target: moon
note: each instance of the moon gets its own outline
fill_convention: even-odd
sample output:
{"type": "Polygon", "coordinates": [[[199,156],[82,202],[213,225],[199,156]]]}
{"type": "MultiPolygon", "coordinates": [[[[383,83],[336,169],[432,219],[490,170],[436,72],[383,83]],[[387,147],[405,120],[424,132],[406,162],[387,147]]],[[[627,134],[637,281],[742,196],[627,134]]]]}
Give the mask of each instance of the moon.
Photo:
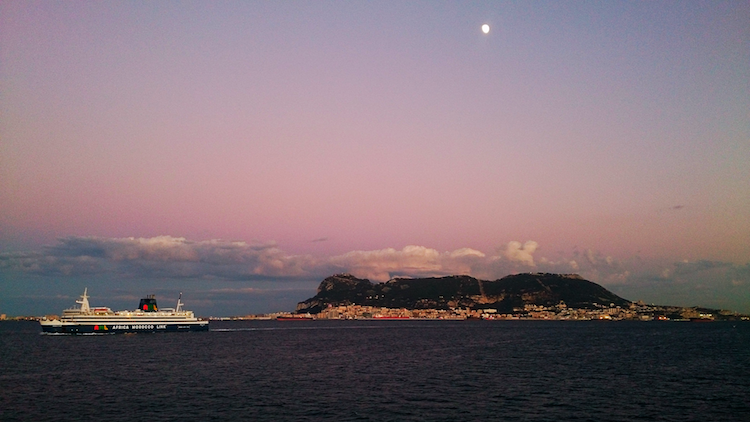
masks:
{"type": "Polygon", "coordinates": [[[490,26],[487,24],[483,24],[481,28],[481,29],[484,34],[488,34],[490,30],[490,26]]]}

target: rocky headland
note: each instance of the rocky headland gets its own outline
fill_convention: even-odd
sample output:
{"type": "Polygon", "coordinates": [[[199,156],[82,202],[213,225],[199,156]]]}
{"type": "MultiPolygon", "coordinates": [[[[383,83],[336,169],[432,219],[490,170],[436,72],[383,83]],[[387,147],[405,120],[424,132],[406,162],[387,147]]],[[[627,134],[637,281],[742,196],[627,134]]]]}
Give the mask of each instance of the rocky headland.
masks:
{"type": "Polygon", "coordinates": [[[425,278],[396,278],[384,283],[375,283],[347,274],[339,274],[328,277],[320,283],[316,295],[298,304],[295,313],[308,318],[337,319],[400,318],[449,319],[532,319],[583,320],[599,319],[616,320],[748,320],[750,317],[727,311],[696,307],[663,306],[632,302],[617,295],[599,285],[573,274],[527,273],[511,275],[490,281],[463,275],[425,278]]]}
{"type": "Polygon", "coordinates": [[[361,279],[349,274],[340,274],[329,277],[322,281],[315,296],[298,304],[297,313],[318,313],[331,306],[357,305],[390,308],[421,309],[441,309],[464,308],[474,309],[491,308],[503,314],[528,305],[543,306],[555,306],[563,302],[567,307],[580,308],[592,308],[600,305],[628,307],[629,301],[618,296],[597,284],[586,280],[575,274],[559,274],[535,273],[510,275],[494,281],[481,280],[468,276],[451,276],[431,278],[396,278],[384,283],[373,283],[366,279],[361,279]]]}

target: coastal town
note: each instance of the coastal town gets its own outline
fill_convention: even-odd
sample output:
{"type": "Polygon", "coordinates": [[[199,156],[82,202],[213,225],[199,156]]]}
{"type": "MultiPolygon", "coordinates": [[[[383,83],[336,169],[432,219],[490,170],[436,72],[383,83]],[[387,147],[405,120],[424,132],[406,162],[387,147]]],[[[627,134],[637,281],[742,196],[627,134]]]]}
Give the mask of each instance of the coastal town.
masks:
{"type": "Polygon", "coordinates": [[[605,305],[595,304],[591,309],[571,308],[562,303],[549,307],[534,305],[526,305],[522,308],[516,308],[513,313],[500,313],[495,309],[490,308],[482,309],[457,308],[451,309],[414,309],[378,307],[358,305],[332,306],[317,314],[305,313],[301,314],[286,312],[228,318],[231,319],[268,319],[291,320],[458,320],[566,320],[577,321],[596,320],[619,321],[706,321],[740,320],[750,321],[750,316],[730,311],[693,307],[685,307],[650,305],[642,302],[633,302],[630,306],[624,307],[613,304],[605,305]]]}

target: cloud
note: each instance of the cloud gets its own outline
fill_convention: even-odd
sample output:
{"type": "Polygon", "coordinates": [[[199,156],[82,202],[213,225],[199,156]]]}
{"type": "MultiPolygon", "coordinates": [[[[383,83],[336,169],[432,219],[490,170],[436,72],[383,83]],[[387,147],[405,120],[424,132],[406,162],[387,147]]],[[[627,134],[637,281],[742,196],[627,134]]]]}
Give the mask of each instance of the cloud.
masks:
{"type": "Polygon", "coordinates": [[[480,251],[468,247],[445,252],[422,246],[411,245],[399,250],[391,248],[366,251],[352,251],[341,255],[324,258],[289,254],[273,243],[257,244],[219,240],[193,241],[168,235],[149,238],[68,237],[59,239],[57,243],[38,252],[0,254],[0,270],[20,271],[45,276],[78,276],[102,274],[115,275],[122,278],[179,278],[241,280],[319,280],[336,272],[347,272],[376,281],[385,281],[398,276],[420,277],[478,273],[485,274],[490,258],[480,251]]]}
{"type": "Polygon", "coordinates": [[[312,257],[288,255],[274,244],[248,244],[244,242],[232,242],[220,240],[194,241],[168,236],[159,236],[151,238],[126,238],[70,237],[59,239],[58,244],[46,248],[40,253],[0,254],[0,268],[34,273],[44,275],[80,275],[112,273],[127,277],[212,278],[243,280],[266,278],[287,278],[296,279],[306,275],[305,268],[311,267],[312,257]]]}
{"type": "Polygon", "coordinates": [[[480,251],[469,248],[460,248],[462,249],[455,250],[448,255],[452,258],[458,258],[471,257],[484,258],[486,255],[480,251]]]}
{"type": "Polygon", "coordinates": [[[567,273],[583,271],[600,279],[620,281],[628,276],[620,271],[616,261],[610,257],[602,258],[600,254],[590,253],[598,258],[591,263],[587,261],[585,266],[580,266],[575,260],[565,259],[558,261],[551,261],[543,257],[535,260],[534,255],[539,249],[538,243],[534,241],[521,242],[511,241],[495,255],[488,255],[472,248],[462,248],[451,251],[443,252],[430,248],[412,245],[399,250],[391,248],[368,251],[354,251],[330,258],[328,262],[332,265],[332,272],[349,272],[359,277],[367,278],[374,281],[386,281],[395,277],[425,277],[462,274],[484,279],[497,279],[512,274],[533,271],[567,273]],[[606,271],[598,268],[603,267],[606,271]]]}
{"type": "Polygon", "coordinates": [[[671,272],[674,276],[689,275],[700,273],[717,269],[724,269],[733,265],[725,262],[705,260],[691,261],[685,261],[674,263],[674,268],[671,272]]]}
{"type": "Polygon", "coordinates": [[[737,311],[746,313],[750,312],[750,291],[747,287],[750,283],[750,264],[738,265],[728,262],[704,260],[690,261],[686,260],[669,264],[665,263],[645,263],[639,267],[633,265],[627,282],[618,284],[615,292],[631,300],[642,299],[647,302],[666,305],[699,306],[737,311]]]}
{"type": "Polygon", "coordinates": [[[398,276],[417,276],[424,277],[454,274],[467,274],[471,272],[472,265],[476,260],[485,258],[485,253],[469,248],[463,248],[449,252],[440,252],[434,249],[421,246],[411,245],[399,250],[391,248],[369,251],[354,251],[330,258],[328,263],[357,276],[377,281],[385,281],[398,276]]]}
{"type": "Polygon", "coordinates": [[[30,273],[61,276],[83,275],[100,273],[104,271],[104,266],[100,259],[85,255],[81,256],[59,257],[37,252],[19,252],[15,253],[10,253],[0,254],[0,270],[20,271],[30,273]]]}
{"type": "Polygon", "coordinates": [[[423,277],[464,274],[487,279],[499,278],[512,273],[541,269],[569,272],[579,269],[573,260],[555,264],[543,258],[537,267],[533,255],[539,247],[536,241],[528,241],[523,244],[516,241],[509,242],[498,255],[489,256],[478,250],[466,247],[443,252],[425,246],[409,245],[399,250],[392,248],[353,251],[340,255],[324,258],[289,254],[273,243],[260,243],[252,244],[219,240],[193,241],[180,237],[159,236],[150,238],[66,237],[39,252],[0,254],[0,270],[9,270],[49,276],[75,276],[107,274],[125,278],[180,278],[242,280],[319,280],[336,272],[347,272],[376,281],[386,281],[395,277],[423,277]]]}
{"type": "Polygon", "coordinates": [[[507,244],[504,255],[508,260],[522,263],[528,266],[535,267],[533,255],[538,247],[538,243],[534,241],[528,241],[522,245],[519,241],[512,241],[507,244]]]}
{"type": "Polygon", "coordinates": [[[731,283],[735,286],[750,285],[750,263],[743,266],[735,266],[728,272],[731,283]]]}
{"type": "Polygon", "coordinates": [[[592,265],[596,265],[598,260],[598,258],[591,249],[587,249],[584,255],[587,261],[592,265]]]}

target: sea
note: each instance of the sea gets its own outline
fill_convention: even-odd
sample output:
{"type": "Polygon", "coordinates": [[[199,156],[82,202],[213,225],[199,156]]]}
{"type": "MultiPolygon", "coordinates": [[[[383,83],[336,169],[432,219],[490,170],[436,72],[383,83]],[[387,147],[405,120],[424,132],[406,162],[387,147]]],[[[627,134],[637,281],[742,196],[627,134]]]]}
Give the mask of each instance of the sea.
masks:
{"type": "Polygon", "coordinates": [[[73,336],[42,335],[37,322],[0,322],[0,421],[524,421],[750,421],[750,322],[718,322],[428,321],[400,320],[396,321],[212,321],[210,332],[73,336]]]}

